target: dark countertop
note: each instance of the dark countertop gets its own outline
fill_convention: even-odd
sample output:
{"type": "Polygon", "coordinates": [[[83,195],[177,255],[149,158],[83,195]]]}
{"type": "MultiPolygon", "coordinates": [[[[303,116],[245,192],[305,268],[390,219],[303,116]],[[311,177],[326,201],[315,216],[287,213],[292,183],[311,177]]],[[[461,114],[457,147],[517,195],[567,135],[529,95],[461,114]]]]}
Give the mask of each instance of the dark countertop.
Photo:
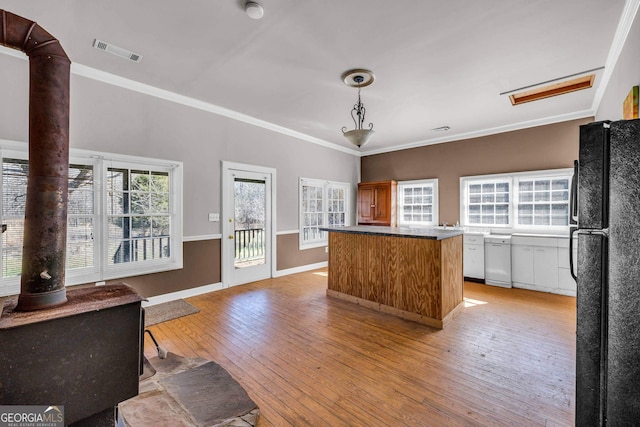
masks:
{"type": "Polygon", "coordinates": [[[464,234],[462,229],[446,229],[422,227],[418,228],[410,227],[367,226],[363,225],[358,226],[338,227],[321,227],[320,229],[324,231],[357,234],[377,235],[386,236],[414,238],[418,238],[436,240],[441,240],[464,234]]]}

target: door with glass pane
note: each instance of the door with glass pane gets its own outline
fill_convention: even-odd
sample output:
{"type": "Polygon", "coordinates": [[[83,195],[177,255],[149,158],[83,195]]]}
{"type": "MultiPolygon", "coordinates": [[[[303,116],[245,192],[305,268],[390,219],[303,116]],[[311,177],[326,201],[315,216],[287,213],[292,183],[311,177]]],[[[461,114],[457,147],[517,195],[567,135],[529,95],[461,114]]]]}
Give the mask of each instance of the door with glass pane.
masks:
{"type": "Polygon", "coordinates": [[[226,285],[231,286],[264,279],[271,277],[271,232],[272,228],[271,223],[271,174],[244,170],[225,169],[224,191],[223,224],[223,280],[226,285]]]}

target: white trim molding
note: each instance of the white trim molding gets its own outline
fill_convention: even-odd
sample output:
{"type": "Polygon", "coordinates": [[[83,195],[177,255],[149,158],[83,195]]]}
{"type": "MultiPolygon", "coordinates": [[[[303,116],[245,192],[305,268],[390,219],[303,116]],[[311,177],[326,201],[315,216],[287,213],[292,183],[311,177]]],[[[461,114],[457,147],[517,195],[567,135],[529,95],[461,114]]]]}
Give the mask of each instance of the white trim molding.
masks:
{"type": "Polygon", "coordinates": [[[204,235],[188,236],[183,237],[183,242],[205,241],[208,240],[218,240],[222,238],[222,234],[212,234],[208,235],[204,235]]]}
{"type": "Polygon", "coordinates": [[[591,109],[594,116],[596,115],[603,97],[613,73],[616,64],[622,51],[627,38],[640,7],[640,0],[627,0],[626,2],[611,45],[605,64],[605,68],[599,85],[594,96],[591,109]]]}
{"type": "Polygon", "coordinates": [[[142,302],[142,307],[147,307],[163,303],[200,295],[223,289],[222,283],[216,283],[179,291],[177,291],[147,298],[142,302]]]}
{"type": "Polygon", "coordinates": [[[305,265],[288,269],[276,271],[273,276],[274,278],[279,277],[305,272],[317,269],[324,268],[328,266],[328,261],[305,265]]]}
{"type": "Polygon", "coordinates": [[[287,230],[277,231],[276,235],[281,235],[298,234],[299,232],[299,230],[297,229],[293,230],[287,230]]]}

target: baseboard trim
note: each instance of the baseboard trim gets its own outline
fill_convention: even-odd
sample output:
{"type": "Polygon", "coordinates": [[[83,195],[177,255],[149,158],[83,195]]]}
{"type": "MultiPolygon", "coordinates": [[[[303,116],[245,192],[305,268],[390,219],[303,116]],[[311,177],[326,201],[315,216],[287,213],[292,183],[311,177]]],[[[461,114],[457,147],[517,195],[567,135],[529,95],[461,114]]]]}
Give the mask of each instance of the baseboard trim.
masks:
{"type": "Polygon", "coordinates": [[[280,270],[274,272],[273,275],[274,278],[299,273],[305,272],[317,269],[327,267],[329,262],[325,261],[317,263],[301,266],[288,269],[280,270]]]}
{"type": "Polygon", "coordinates": [[[146,301],[142,301],[142,306],[146,307],[180,299],[192,297],[219,290],[224,288],[221,282],[215,284],[205,285],[200,287],[183,290],[160,295],[147,298],[146,301]]]}
{"type": "MultiPolygon", "coordinates": [[[[196,296],[220,290],[226,287],[221,283],[206,285],[194,288],[183,290],[146,298],[146,301],[142,301],[142,306],[145,307],[151,306],[167,302],[196,296]]],[[[328,266],[328,261],[316,263],[283,270],[280,270],[273,273],[274,278],[305,272],[326,267],[328,266]]]]}

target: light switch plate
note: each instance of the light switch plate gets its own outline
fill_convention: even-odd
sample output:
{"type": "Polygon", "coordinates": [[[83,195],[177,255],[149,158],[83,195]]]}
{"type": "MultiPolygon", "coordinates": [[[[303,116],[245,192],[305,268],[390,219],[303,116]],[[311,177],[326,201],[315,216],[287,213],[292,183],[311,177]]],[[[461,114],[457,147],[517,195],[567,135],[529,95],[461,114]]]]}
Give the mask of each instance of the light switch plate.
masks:
{"type": "Polygon", "coordinates": [[[211,222],[218,222],[220,219],[220,214],[218,213],[209,213],[208,216],[208,221],[211,222]]]}

